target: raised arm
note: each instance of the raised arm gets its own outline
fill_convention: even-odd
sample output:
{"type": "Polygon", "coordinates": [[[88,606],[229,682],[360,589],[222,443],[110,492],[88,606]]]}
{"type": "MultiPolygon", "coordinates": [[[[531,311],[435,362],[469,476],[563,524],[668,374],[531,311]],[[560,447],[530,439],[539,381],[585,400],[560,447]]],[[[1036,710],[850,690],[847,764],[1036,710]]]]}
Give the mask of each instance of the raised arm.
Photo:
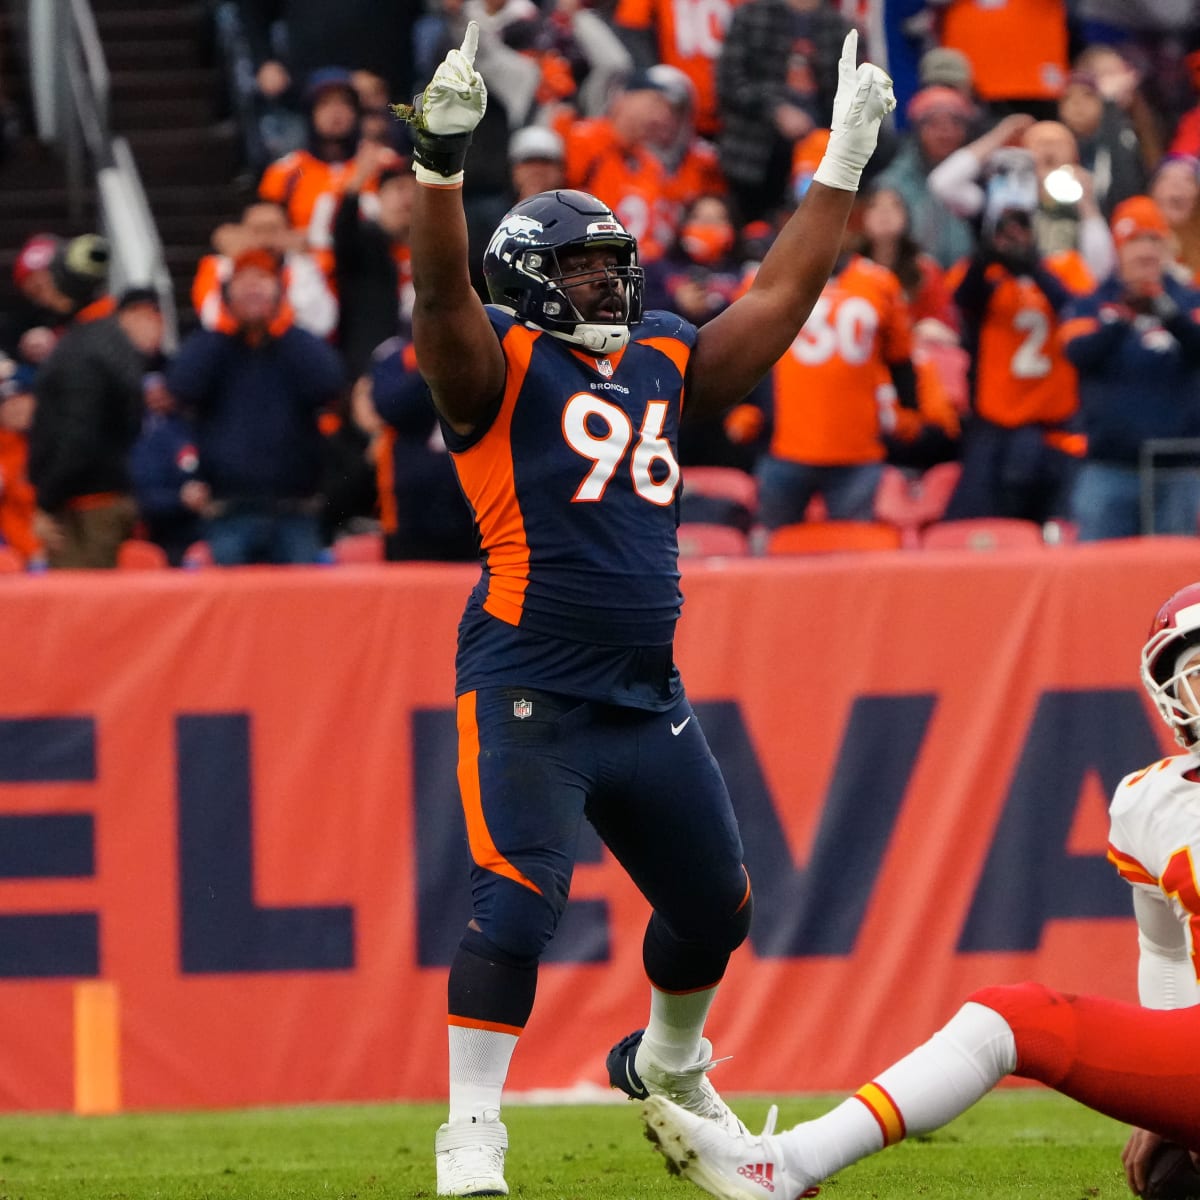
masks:
{"type": "Polygon", "coordinates": [[[862,170],[875,148],[881,118],[895,106],[890,77],[871,63],[856,67],[858,31],[850,31],[843,45],[829,144],[810,189],[769,250],[748,292],[700,330],[689,371],[688,413],[702,417],[725,410],[746,395],[784,353],[804,323],[823,288],[836,259],[862,170]]]}
{"type": "Polygon", "coordinates": [[[503,389],[505,380],[505,362],[501,347],[470,279],[466,220],[462,202],[463,164],[471,136],[486,107],[487,96],[483,81],[473,65],[479,29],[472,21],[460,49],[450,51],[414,107],[397,107],[397,113],[413,125],[414,167],[418,182],[411,223],[410,242],[415,300],[412,318],[413,336],[419,368],[429,385],[437,408],[450,426],[460,433],[469,433],[503,389]]]}

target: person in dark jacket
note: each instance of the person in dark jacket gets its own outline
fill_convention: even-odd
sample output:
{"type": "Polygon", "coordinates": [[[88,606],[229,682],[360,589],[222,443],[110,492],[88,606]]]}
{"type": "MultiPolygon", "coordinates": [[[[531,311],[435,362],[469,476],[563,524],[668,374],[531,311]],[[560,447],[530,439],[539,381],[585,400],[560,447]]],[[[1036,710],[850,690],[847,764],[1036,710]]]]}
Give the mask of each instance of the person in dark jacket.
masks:
{"type": "Polygon", "coordinates": [[[387,146],[364,141],[339,205],[333,228],[334,273],[339,301],[338,347],[353,379],[365,370],[375,347],[407,327],[413,299],[408,235],[415,180],[409,161],[387,146]],[[361,188],[371,179],[378,179],[378,195],[362,197],[361,188]]]}
{"type": "Polygon", "coordinates": [[[721,124],[717,140],[720,164],[746,221],[768,216],[784,204],[794,145],[817,127],[827,126],[837,84],[840,47],[851,25],[828,0],[750,0],[735,9],[717,62],[716,83],[721,124]]]}
{"type": "Polygon", "coordinates": [[[190,420],[179,412],[160,372],[147,376],[144,382],[145,414],[141,432],[131,451],[130,468],[138,511],[149,539],[162,547],[172,567],[181,565],[190,546],[202,539],[203,532],[199,512],[207,500],[207,487],[197,479],[199,463],[194,429],[190,420]]]}
{"type": "Polygon", "coordinates": [[[318,415],[336,401],[345,379],[337,352],[316,337],[294,325],[282,296],[279,260],[263,250],[243,252],[235,261],[224,299],[233,325],[232,331],[198,330],[185,340],[167,371],[167,388],[195,417],[201,480],[208,488],[202,510],[206,519],[205,536],[217,565],[316,562],[321,552],[319,517],[322,501],[319,491],[323,457],[318,415]]]}
{"type": "Polygon", "coordinates": [[[418,371],[411,341],[397,336],[379,346],[369,367],[370,404],[382,423],[374,445],[386,560],[473,561],[479,556],[473,516],[463,496],[443,440],[427,384],[418,371]]]}
{"type": "Polygon", "coordinates": [[[37,408],[30,443],[29,477],[36,490],[38,510],[34,525],[52,568],[115,567],[118,547],[133,531],[136,513],[128,467],[128,454],[139,433],[142,416],[142,382],[147,365],[161,349],[163,321],[155,292],[137,287],[123,294],[112,316],[71,326],[43,365],[36,379],[37,408]]]}
{"type": "Polygon", "coordinates": [[[1071,514],[1083,542],[1160,532],[1195,536],[1200,518],[1200,440],[1179,457],[1160,458],[1152,476],[1149,511],[1143,511],[1141,455],[1148,441],[1200,439],[1200,291],[1176,279],[1170,270],[1169,226],[1151,198],[1137,195],[1121,203],[1114,211],[1112,227],[1118,258],[1117,270],[1094,291],[1071,306],[1061,332],[1067,356],[1078,371],[1080,405],[1088,452],[1076,479],[1071,498],[1071,514]]]}

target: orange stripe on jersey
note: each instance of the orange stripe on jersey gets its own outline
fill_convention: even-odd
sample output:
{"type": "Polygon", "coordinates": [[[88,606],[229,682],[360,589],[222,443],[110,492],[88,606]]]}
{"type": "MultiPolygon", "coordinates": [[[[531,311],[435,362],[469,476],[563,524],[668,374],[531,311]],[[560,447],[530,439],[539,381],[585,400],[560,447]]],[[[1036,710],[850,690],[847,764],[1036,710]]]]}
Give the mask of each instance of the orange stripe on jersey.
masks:
{"type": "Polygon", "coordinates": [[[476,693],[472,691],[459,696],[457,704],[457,722],[459,738],[458,779],[464,812],[469,848],[473,861],[479,866],[512,880],[541,895],[540,888],[509,862],[495,846],[483,813],[478,768],[480,752],[476,708],[476,693]]]}
{"type": "Polygon", "coordinates": [[[1116,868],[1119,874],[1128,881],[1158,886],[1159,880],[1152,874],[1135,858],[1116,849],[1110,842],[1107,849],[1107,858],[1116,868]]]}
{"type": "Polygon", "coordinates": [[[876,1083],[872,1082],[862,1086],[853,1097],[863,1103],[871,1113],[881,1129],[885,1147],[901,1141],[906,1135],[905,1123],[898,1107],[888,1093],[876,1083]]]}
{"type": "Polygon", "coordinates": [[[638,344],[647,346],[657,350],[668,358],[678,370],[682,378],[685,374],[691,351],[682,341],[674,338],[659,337],[659,338],[638,339],[638,344]]]}
{"type": "Polygon", "coordinates": [[[752,890],[751,883],[747,868],[743,863],[742,867],[746,880],[746,888],[742,899],[735,912],[740,912],[750,900],[752,890]]]}
{"type": "MultiPolygon", "coordinates": [[[[604,359],[585,352],[569,348],[571,354],[591,369],[596,370],[597,364],[604,359]]],[[[614,353],[603,357],[607,359],[614,372],[617,370],[625,353],[626,347],[623,347],[614,353]]]]}
{"type": "Polygon", "coordinates": [[[375,465],[376,485],[381,526],[384,533],[395,533],[398,529],[398,507],[395,492],[395,477],[393,452],[397,434],[394,428],[387,427],[380,434],[372,445],[371,450],[375,465]]]}
{"type": "Polygon", "coordinates": [[[1078,337],[1093,333],[1099,328],[1099,321],[1093,317],[1077,317],[1064,322],[1060,328],[1059,333],[1060,342],[1064,345],[1078,337]]]}
{"type": "Polygon", "coordinates": [[[453,1014],[448,1014],[448,1025],[454,1027],[476,1029],[518,1036],[522,1034],[524,1027],[457,1016],[453,1014]]]}
{"type": "Polygon", "coordinates": [[[483,605],[486,612],[511,625],[519,625],[528,581],[530,551],[516,490],[511,447],[511,424],[516,402],[528,372],[533,346],[540,333],[520,325],[513,325],[501,342],[507,362],[507,380],[501,407],[491,428],[476,445],[453,455],[462,488],[472,508],[478,525],[489,574],[489,589],[483,605]]]}

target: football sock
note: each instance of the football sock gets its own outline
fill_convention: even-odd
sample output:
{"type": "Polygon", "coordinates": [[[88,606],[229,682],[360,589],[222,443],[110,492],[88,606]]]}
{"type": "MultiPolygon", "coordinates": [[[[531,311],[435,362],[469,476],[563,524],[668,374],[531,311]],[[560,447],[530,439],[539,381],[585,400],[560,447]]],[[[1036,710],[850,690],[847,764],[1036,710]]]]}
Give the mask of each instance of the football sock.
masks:
{"type": "Polygon", "coordinates": [[[449,1123],[489,1120],[499,1118],[502,1093],[513,1052],[518,1040],[518,1035],[451,1024],[449,1028],[449,1123]]]}
{"type": "Polygon", "coordinates": [[[816,1183],[848,1165],[904,1138],[907,1134],[927,1132],[941,1126],[981,1099],[999,1080],[1012,1071],[1016,1061],[1015,1038],[1003,1016],[981,1004],[967,1002],[949,1022],[930,1039],[868,1083],[830,1113],[778,1135],[787,1160],[816,1183]]]}
{"type": "Polygon", "coordinates": [[[639,1059],[644,1048],[659,1064],[669,1069],[682,1068],[694,1065],[700,1056],[700,1045],[704,1024],[718,989],[714,986],[684,993],[671,993],[652,987],[650,1013],[638,1054],[639,1059]]]}
{"type": "Polygon", "coordinates": [[[1016,1075],[1040,1081],[1119,1122],[1151,1130],[1185,1146],[1200,1146],[1200,1080],[1195,1064],[1200,1061],[1200,1006],[1158,1011],[1102,997],[1061,993],[1035,983],[1025,984],[984,989],[972,997],[1002,1013],[1015,1033],[1017,1053],[1016,1075]]]}

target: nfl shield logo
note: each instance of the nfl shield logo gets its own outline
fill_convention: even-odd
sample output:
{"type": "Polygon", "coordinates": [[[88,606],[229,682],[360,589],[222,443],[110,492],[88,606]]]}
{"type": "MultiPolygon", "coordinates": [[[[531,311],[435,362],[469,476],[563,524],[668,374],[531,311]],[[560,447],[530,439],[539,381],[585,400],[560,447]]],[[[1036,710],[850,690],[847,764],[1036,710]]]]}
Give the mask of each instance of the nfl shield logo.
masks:
{"type": "Polygon", "coordinates": [[[610,378],[613,374],[613,367],[608,358],[601,358],[596,363],[596,368],[603,377],[610,378]]]}
{"type": "Polygon", "coordinates": [[[533,707],[532,702],[522,698],[513,702],[513,714],[516,719],[526,719],[532,715],[533,707]]]}

